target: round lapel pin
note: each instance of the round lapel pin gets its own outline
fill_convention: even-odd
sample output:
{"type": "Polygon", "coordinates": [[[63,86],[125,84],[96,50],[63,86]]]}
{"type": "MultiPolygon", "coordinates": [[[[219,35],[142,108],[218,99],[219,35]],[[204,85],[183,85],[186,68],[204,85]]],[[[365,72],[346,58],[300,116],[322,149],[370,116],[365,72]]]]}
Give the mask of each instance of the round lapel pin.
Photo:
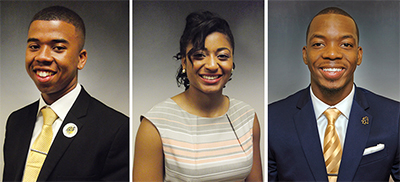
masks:
{"type": "Polygon", "coordinates": [[[66,124],[63,128],[63,132],[64,136],[68,137],[66,138],[71,138],[75,136],[76,135],[78,131],[78,127],[73,123],[70,123],[66,124]]]}

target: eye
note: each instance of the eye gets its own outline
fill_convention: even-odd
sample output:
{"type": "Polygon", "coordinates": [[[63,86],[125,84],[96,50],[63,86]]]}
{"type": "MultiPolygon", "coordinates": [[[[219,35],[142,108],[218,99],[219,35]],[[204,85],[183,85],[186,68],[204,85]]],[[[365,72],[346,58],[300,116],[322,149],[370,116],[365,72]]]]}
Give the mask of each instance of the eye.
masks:
{"type": "Polygon", "coordinates": [[[64,46],[55,46],[54,45],[53,50],[57,52],[61,52],[65,50],[67,48],[64,46]]]}
{"type": "Polygon", "coordinates": [[[221,54],[217,56],[220,60],[226,60],[230,58],[230,55],[226,54],[221,54]]]}
{"type": "Polygon", "coordinates": [[[350,47],[350,48],[354,47],[353,44],[349,43],[343,43],[342,46],[347,48],[350,47]]]}
{"type": "Polygon", "coordinates": [[[206,57],[206,55],[204,53],[200,52],[195,52],[191,57],[193,58],[191,59],[200,60],[206,57]]]}
{"type": "Polygon", "coordinates": [[[312,44],[312,47],[320,47],[325,46],[321,43],[316,43],[312,44]]]}
{"type": "Polygon", "coordinates": [[[28,45],[28,48],[31,50],[37,50],[41,47],[39,45],[35,44],[32,44],[28,45]]]}

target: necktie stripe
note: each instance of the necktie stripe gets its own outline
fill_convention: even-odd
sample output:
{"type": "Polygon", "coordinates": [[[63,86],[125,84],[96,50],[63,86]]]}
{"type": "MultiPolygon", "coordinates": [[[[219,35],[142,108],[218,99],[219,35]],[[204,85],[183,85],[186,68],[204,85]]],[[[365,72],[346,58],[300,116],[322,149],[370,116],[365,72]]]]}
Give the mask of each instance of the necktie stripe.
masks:
{"type": "Polygon", "coordinates": [[[329,174],[338,174],[339,169],[341,161],[342,151],[340,141],[334,124],[335,124],[336,119],[340,116],[340,111],[334,108],[332,109],[327,109],[324,113],[328,121],[328,124],[325,131],[324,144],[324,148],[323,149],[326,167],[327,172],[328,174],[328,178],[330,182],[334,182],[337,180],[337,176],[331,175],[329,174]]]}

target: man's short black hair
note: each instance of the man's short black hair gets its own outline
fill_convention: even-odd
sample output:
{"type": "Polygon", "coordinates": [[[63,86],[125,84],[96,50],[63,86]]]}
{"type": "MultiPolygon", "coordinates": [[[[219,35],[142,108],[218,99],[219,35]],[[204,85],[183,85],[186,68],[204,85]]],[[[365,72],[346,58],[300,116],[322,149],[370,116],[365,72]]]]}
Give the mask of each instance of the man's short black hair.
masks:
{"type": "Polygon", "coordinates": [[[316,14],[310,22],[307,29],[306,36],[306,43],[308,40],[308,35],[310,26],[315,17],[320,16],[318,15],[331,14],[336,14],[343,15],[352,19],[355,24],[356,28],[357,42],[359,42],[359,30],[356,22],[352,17],[352,16],[345,11],[337,7],[329,7],[322,10],[317,14],[316,14]]]}
{"type": "Polygon", "coordinates": [[[62,6],[52,6],[43,9],[37,13],[35,14],[30,23],[30,25],[33,21],[38,20],[43,20],[48,21],[57,20],[66,22],[72,24],[76,29],[76,31],[81,33],[82,37],[82,49],[85,41],[85,26],[83,21],[81,17],[75,12],[70,9],[67,8],[62,6]]]}

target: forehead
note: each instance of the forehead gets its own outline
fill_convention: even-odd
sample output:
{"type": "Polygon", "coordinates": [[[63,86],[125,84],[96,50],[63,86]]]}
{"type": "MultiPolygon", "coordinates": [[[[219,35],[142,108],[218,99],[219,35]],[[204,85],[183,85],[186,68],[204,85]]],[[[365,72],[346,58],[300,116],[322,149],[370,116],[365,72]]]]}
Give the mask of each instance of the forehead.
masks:
{"type": "Polygon", "coordinates": [[[28,38],[42,38],[61,39],[59,38],[68,39],[77,39],[78,35],[76,31],[76,27],[71,24],[63,21],[57,20],[53,20],[49,21],[45,20],[36,20],[31,23],[28,33],[28,38]]]}
{"type": "Polygon", "coordinates": [[[224,34],[219,32],[215,32],[208,35],[205,40],[205,46],[214,46],[212,45],[218,46],[218,43],[221,46],[230,46],[230,42],[228,40],[227,36],[224,34]]]}
{"type": "Polygon", "coordinates": [[[325,34],[341,36],[344,35],[350,35],[357,39],[357,31],[355,23],[351,18],[343,15],[337,14],[322,14],[324,15],[319,15],[314,18],[311,23],[308,37],[310,38],[312,34],[318,34],[327,35],[325,34]]]}
{"type": "MultiPolygon", "coordinates": [[[[210,34],[205,38],[205,40],[204,45],[206,49],[210,49],[217,48],[225,47],[231,49],[232,49],[232,47],[230,42],[228,39],[227,35],[224,34],[219,32],[214,32],[210,34]]],[[[191,44],[190,42],[187,47],[187,51],[189,51],[193,46],[192,42],[191,44]]]]}

